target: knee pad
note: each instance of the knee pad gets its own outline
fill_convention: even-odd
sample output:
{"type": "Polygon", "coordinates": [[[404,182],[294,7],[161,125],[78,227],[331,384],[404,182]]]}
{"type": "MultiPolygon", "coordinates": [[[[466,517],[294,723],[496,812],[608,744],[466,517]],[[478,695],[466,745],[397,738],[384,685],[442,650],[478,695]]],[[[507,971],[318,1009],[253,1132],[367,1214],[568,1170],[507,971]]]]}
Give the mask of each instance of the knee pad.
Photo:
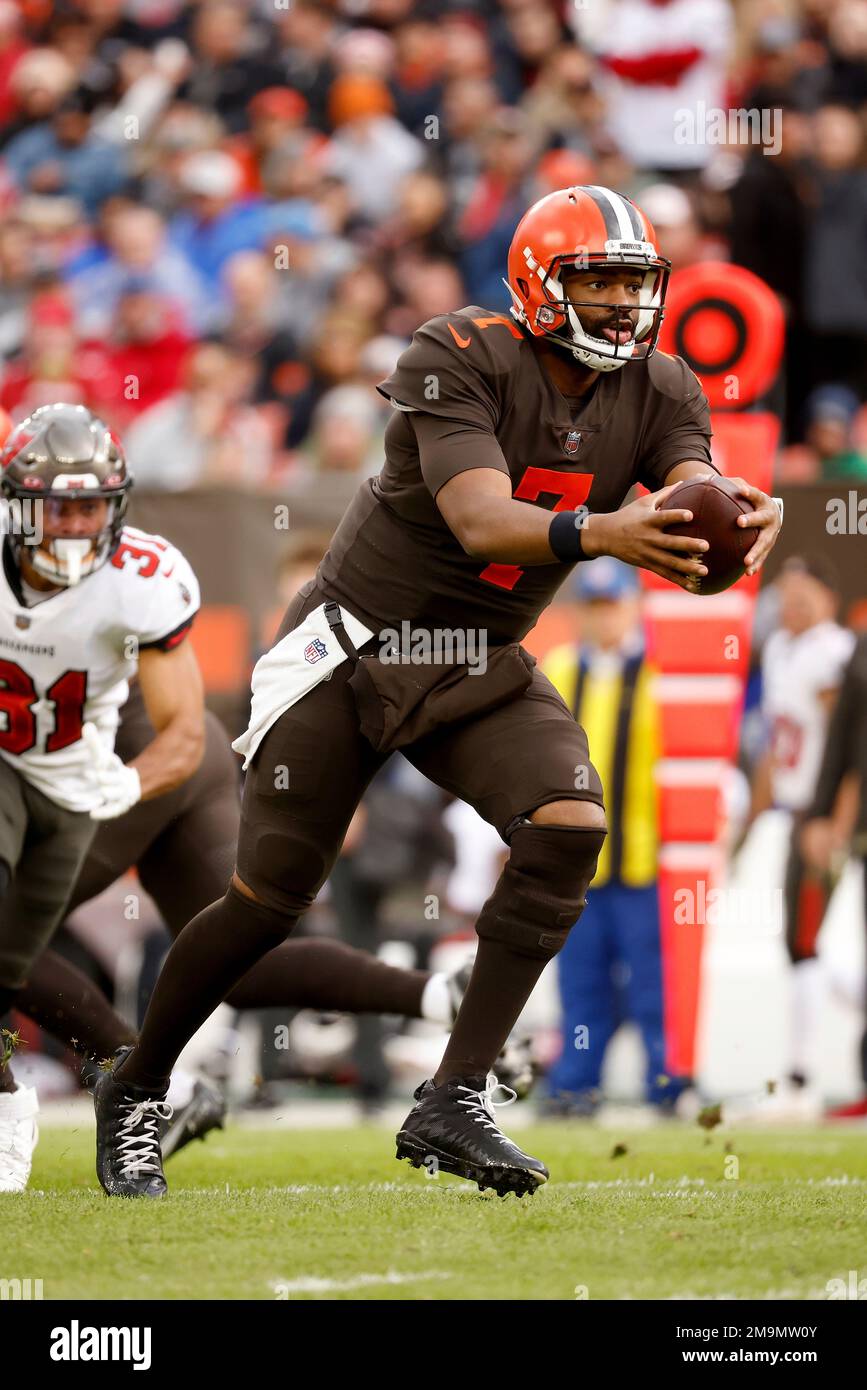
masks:
{"type": "Polygon", "coordinates": [[[477,925],[478,935],[503,942],[519,953],[538,959],[550,960],[562,949],[568,935],[584,908],[586,891],[595,873],[597,861],[607,832],[603,829],[538,825],[526,822],[517,827],[511,838],[510,856],[495,890],[482,909],[477,925]]]}
{"type": "Polygon", "coordinates": [[[305,828],[300,822],[293,822],[290,830],[269,823],[243,827],[237,850],[237,869],[239,877],[271,908],[296,918],[309,908],[330,871],[331,861],[316,840],[316,827],[305,828]]]}

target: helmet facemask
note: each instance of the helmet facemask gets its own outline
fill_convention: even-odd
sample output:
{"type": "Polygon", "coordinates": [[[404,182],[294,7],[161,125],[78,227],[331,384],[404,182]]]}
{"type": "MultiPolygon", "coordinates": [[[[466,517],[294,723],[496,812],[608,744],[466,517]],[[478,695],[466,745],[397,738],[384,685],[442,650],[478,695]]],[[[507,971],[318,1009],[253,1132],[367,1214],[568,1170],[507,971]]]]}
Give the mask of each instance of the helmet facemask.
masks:
{"type": "MultiPolygon", "coordinates": [[[[73,494],[72,500],[79,502],[95,496],[108,502],[107,521],[91,536],[61,536],[43,537],[39,542],[26,540],[14,534],[10,536],[18,562],[24,555],[37,573],[59,587],[73,587],[105,564],[117,546],[127,506],[127,497],[93,491],[73,494]]],[[[39,500],[44,504],[59,496],[57,492],[39,500]]]]}
{"type": "MultiPolygon", "coordinates": [[[[528,255],[528,269],[540,276],[545,302],[536,309],[533,329],[569,353],[582,365],[594,371],[608,372],[618,369],[631,360],[643,360],[655,350],[664,313],[664,302],[671,266],[648,243],[645,254],[633,256],[611,252],[603,256],[555,257],[544,274],[528,255]],[[563,284],[563,273],[632,268],[642,281],[637,304],[605,304],[597,300],[568,300],[563,284]],[[615,340],[589,333],[582,320],[581,311],[605,310],[612,318],[615,340]],[[618,341],[626,330],[630,337],[618,341]]],[[[527,323],[526,311],[512,290],[515,317],[527,323]]]]}

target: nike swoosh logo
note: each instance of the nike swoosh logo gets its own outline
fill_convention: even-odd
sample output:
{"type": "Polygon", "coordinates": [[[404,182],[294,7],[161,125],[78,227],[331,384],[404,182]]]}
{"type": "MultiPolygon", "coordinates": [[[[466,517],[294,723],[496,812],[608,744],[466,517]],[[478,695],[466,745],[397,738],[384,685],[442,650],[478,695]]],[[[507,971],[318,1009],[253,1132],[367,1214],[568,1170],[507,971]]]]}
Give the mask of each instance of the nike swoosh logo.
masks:
{"type": "Polygon", "coordinates": [[[448,327],[455,342],[458,347],[464,349],[468,348],[471,344],[471,337],[464,338],[457,332],[453,325],[449,322],[448,327]]]}

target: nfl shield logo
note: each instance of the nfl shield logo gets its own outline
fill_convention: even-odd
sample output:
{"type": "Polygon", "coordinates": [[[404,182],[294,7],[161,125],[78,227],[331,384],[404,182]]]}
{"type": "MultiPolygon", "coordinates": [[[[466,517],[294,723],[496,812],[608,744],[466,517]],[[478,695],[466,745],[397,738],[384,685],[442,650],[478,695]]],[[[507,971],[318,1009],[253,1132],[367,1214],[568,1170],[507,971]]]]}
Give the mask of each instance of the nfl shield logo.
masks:
{"type": "Polygon", "coordinates": [[[320,638],[316,638],[304,648],[304,658],[310,664],[314,664],[327,655],[327,649],[325,644],[320,638]]]}
{"type": "Polygon", "coordinates": [[[580,445],[582,437],[580,431],[570,431],[564,443],[564,449],[567,454],[573,455],[577,452],[580,445]]]}
{"type": "Polygon", "coordinates": [[[31,624],[31,620],[28,616],[22,615],[16,615],[15,624],[18,629],[25,630],[29,628],[31,624]]]}

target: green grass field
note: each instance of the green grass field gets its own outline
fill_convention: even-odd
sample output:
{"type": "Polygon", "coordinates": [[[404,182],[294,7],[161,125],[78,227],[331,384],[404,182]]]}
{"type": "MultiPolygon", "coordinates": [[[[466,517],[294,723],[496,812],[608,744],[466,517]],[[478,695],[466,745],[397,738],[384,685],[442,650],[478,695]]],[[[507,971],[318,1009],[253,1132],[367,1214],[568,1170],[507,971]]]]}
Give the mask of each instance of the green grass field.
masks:
{"type": "Polygon", "coordinates": [[[45,1299],[159,1298],[174,1299],[470,1299],[825,1298],[829,1279],[867,1276],[867,1143],[864,1131],[711,1132],[670,1127],[622,1135],[578,1124],[521,1130],[519,1142],[547,1160],[553,1180],[533,1198],[501,1200],[445,1175],[433,1180],[393,1158],[393,1133],[383,1128],[289,1131],[233,1129],[185,1151],[167,1165],[171,1196],[156,1204],[107,1200],[95,1184],[91,1132],[48,1128],[36,1153],[31,1189],[23,1196],[0,1196],[0,1277],[42,1279],[45,1299]]]}

